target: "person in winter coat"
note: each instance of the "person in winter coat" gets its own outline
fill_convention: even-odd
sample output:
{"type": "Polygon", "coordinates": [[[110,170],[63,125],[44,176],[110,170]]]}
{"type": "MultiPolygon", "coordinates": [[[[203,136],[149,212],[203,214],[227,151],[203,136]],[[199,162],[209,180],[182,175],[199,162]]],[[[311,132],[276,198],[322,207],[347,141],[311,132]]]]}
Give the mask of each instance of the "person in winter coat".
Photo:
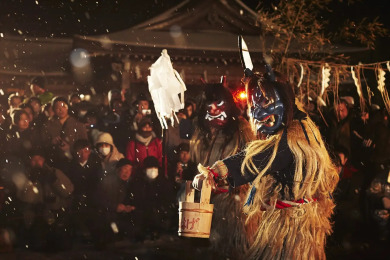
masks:
{"type": "Polygon", "coordinates": [[[99,206],[104,217],[102,230],[102,234],[113,235],[112,232],[119,233],[120,236],[132,239],[141,239],[144,235],[144,205],[146,201],[145,198],[145,182],[135,176],[132,163],[132,162],[127,159],[123,158],[116,163],[116,174],[111,175],[104,179],[99,186],[98,190],[99,206]]]}
{"type": "Polygon", "coordinates": [[[53,159],[54,165],[59,165],[62,160],[66,157],[71,159],[71,151],[73,148],[73,144],[76,140],[81,139],[87,139],[87,134],[85,126],[80,122],[76,119],[68,114],[68,106],[67,99],[63,97],[55,97],[52,101],[52,106],[55,116],[45,123],[41,136],[42,140],[46,147],[46,150],[51,159],[53,159]]]}
{"type": "Polygon", "coordinates": [[[190,151],[189,144],[185,143],[182,143],[177,147],[179,158],[176,164],[176,169],[174,169],[174,178],[177,194],[178,201],[185,201],[185,191],[186,181],[192,180],[198,172],[196,164],[190,160],[190,151]]]}
{"type": "Polygon", "coordinates": [[[124,158],[124,155],[118,151],[113,141],[112,137],[109,133],[101,132],[97,133],[97,137],[94,142],[95,148],[97,152],[98,155],[102,161],[103,175],[106,176],[115,174],[115,166],[118,161],[123,158],[124,158]]]}
{"type": "Polygon", "coordinates": [[[352,130],[351,126],[352,114],[350,110],[348,102],[344,100],[340,100],[340,104],[337,104],[336,108],[333,112],[329,121],[330,125],[328,130],[327,139],[328,143],[333,149],[337,147],[343,147],[347,150],[350,155],[351,153],[351,137],[352,130]]]}
{"type": "Polygon", "coordinates": [[[145,196],[145,200],[143,204],[145,213],[144,216],[148,233],[152,239],[158,238],[161,232],[169,232],[174,226],[176,229],[177,211],[175,203],[175,191],[173,182],[169,181],[162,172],[157,158],[153,156],[147,156],[144,161],[143,166],[139,171],[140,176],[146,183],[145,188],[146,192],[145,196]]]}
{"type": "Polygon", "coordinates": [[[80,139],[75,142],[73,152],[74,156],[69,168],[67,175],[74,184],[75,188],[73,195],[73,205],[76,207],[75,210],[78,210],[83,207],[92,207],[94,203],[94,198],[98,184],[103,175],[102,165],[99,159],[96,154],[92,153],[92,147],[88,140],[84,139],[80,139]]]}
{"type": "Polygon", "coordinates": [[[32,149],[40,145],[39,138],[39,134],[30,127],[30,123],[27,112],[23,110],[18,108],[19,109],[14,109],[11,115],[12,120],[12,124],[6,136],[5,149],[6,154],[24,158],[32,149]]]}
{"type": "Polygon", "coordinates": [[[370,222],[370,227],[371,235],[374,241],[389,241],[390,239],[390,169],[389,165],[385,165],[384,169],[378,170],[369,187],[366,192],[367,193],[368,211],[369,218],[370,222]]]}
{"type": "Polygon", "coordinates": [[[45,162],[45,156],[41,151],[35,150],[30,153],[30,168],[27,172],[26,176],[20,184],[23,188],[17,190],[17,198],[26,204],[23,211],[25,224],[27,229],[27,240],[31,245],[32,248],[41,249],[57,249],[69,246],[70,242],[70,235],[69,214],[71,195],[74,190],[74,185],[66,175],[58,169],[48,166],[45,162]]]}
{"type": "Polygon", "coordinates": [[[97,203],[96,197],[98,186],[103,175],[102,165],[100,160],[95,153],[92,153],[92,148],[88,140],[84,139],[79,139],[74,144],[73,159],[70,163],[68,170],[66,173],[74,185],[74,190],[72,198],[72,206],[71,208],[72,212],[73,226],[75,231],[84,234],[88,232],[92,234],[96,229],[96,221],[97,203]]]}
{"type": "Polygon", "coordinates": [[[36,97],[32,97],[27,100],[27,104],[32,107],[33,111],[33,120],[31,123],[32,126],[38,129],[40,129],[42,128],[44,123],[47,122],[48,118],[43,112],[42,107],[42,105],[40,99],[36,97]]]}
{"type": "Polygon", "coordinates": [[[156,137],[153,131],[153,125],[152,121],[150,117],[144,116],[139,123],[137,132],[135,136],[135,140],[131,140],[128,144],[126,150],[126,158],[130,160],[136,168],[142,167],[144,159],[149,156],[153,156],[157,158],[159,162],[159,166],[163,165],[162,164],[162,144],[160,139],[156,137]]]}

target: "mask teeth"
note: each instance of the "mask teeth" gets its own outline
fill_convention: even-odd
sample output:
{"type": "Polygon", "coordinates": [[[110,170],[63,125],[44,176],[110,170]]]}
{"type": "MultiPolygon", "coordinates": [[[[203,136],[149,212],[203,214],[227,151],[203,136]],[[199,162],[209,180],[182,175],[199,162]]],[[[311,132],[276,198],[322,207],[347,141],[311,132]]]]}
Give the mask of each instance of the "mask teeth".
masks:
{"type": "Polygon", "coordinates": [[[205,119],[210,121],[216,119],[218,119],[222,121],[226,119],[227,117],[226,113],[224,112],[222,112],[222,113],[216,116],[213,116],[209,114],[206,114],[205,119]]]}
{"type": "Polygon", "coordinates": [[[266,125],[268,127],[273,127],[275,124],[276,118],[275,120],[275,115],[271,115],[271,116],[266,119],[267,120],[260,121],[256,119],[254,119],[254,123],[257,128],[262,127],[260,126],[266,125]]]}
{"type": "Polygon", "coordinates": [[[254,123],[257,130],[259,128],[264,124],[256,119],[254,119],[254,123]]]}

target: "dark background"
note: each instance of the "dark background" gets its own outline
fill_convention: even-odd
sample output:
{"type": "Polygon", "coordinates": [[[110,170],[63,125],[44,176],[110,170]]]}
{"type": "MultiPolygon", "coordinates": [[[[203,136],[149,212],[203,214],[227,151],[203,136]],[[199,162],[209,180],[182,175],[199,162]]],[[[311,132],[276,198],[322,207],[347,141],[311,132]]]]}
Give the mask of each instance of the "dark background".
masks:
{"type": "MultiPolygon", "coordinates": [[[[5,34],[50,37],[70,37],[75,34],[87,35],[102,34],[109,32],[119,31],[146,20],[180,3],[183,0],[108,0],[104,1],[92,0],[0,0],[0,31],[5,34]]],[[[355,0],[353,5],[348,3],[348,1],[333,0],[330,6],[333,12],[327,15],[330,19],[332,26],[337,26],[344,18],[348,17],[354,20],[358,20],[364,17],[373,18],[378,16],[383,23],[390,28],[390,17],[388,14],[389,1],[377,0],[355,0]]],[[[244,0],[242,1],[255,11],[258,7],[260,0],[244,0]]],[[[265,7],[269,7],[278,1],[265,0],[267,1],[261,1],[265,7]]]]}

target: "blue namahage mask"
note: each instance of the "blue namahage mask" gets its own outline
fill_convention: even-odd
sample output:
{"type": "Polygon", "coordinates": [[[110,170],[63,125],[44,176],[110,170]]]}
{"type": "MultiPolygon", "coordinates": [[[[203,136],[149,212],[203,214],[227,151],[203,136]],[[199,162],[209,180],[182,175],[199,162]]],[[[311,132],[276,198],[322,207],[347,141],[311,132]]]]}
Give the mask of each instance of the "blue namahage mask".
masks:
{"type": "Polygon", "coordinates": [[[274,91],[274,96],[271,95],[262,90],[260,86],[257,86],[251,94],[250,96],[252,104],[251,109],[251,114],[254,120],[255,126],[258,132],[267,135],[273,135],[281,128],[283,124],[284,106],[279,94],[275,88],[274,91]]]}

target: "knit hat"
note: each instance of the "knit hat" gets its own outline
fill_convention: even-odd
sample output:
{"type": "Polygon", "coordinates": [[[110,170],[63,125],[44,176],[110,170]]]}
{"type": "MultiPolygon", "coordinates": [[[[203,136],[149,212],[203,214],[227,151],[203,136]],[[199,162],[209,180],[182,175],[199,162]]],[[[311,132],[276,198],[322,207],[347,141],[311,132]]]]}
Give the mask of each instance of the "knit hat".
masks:
{"type": "Polygon", "coordinates": [[[133,166],[133,163],[129,160],[125,158],[123,158],[119,160],[116,164],[116,169],[118,169],[125,165],[129,165],[133,166]]]}
{"type": "Polygon", "coordinates": [[[177,148],[178,152],[184,151],[188,152],[190,151],[190,147],[188,143],[182,143],[180,144],[179,144],[177,148]]]}
{"type": "Polygon", "coordinates": [[[114,145],[112,136],[108,133],[104,132],[100,134],[97,138],[94,143],[95,145],[95,146],[100,143],[105,143],[109,144],[113,146],[114,145]]]}
{"type": "Polygon", "coordinates": [[[159,167],[159,163],[157,158],[153,156],[149,156],[145,158],[143,162],[143,166],[145,169],[148,168],[153,168],[153,167],[157,168],[159,167]]]}
{"type": "Polygon", "coordinates": [[[147,124],[148,124],[152,127],[153,127],[153,123],[151,117],[149,116],[144,116],[140,121],[138,124],[138,128],[140,129],[146,125],[147,124]]]}

